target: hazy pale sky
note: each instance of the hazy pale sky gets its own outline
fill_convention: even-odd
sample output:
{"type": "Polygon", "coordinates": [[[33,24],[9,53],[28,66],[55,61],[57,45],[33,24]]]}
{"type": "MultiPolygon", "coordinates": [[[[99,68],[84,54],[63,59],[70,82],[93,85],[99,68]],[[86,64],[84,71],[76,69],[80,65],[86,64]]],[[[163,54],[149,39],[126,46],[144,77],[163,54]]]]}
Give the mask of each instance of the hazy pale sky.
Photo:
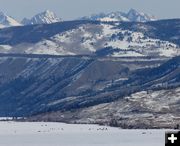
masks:
{"type": "Polygon", "coordinates": [[[33,15],[38,13],[47,9],[54,11],[57,15],[65,20],[74,19],[79,17],[101,12],[105,12],[120,11],[126,12],[131,8],[138,9],[136,10],[140,11],[154,15],[158,18],[162,19],[165,18],[180,18],[180,0],[0,0],[0,11],[4,12],[9,15],[20,20],[24,17],[32,17],[33,15]]]}

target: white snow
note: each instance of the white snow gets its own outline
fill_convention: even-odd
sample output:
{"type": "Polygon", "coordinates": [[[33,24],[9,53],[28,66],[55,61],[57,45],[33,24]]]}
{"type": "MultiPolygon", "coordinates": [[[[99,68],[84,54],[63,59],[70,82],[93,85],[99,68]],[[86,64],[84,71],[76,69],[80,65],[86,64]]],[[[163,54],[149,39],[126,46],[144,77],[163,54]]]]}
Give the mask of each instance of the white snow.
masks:
{"type": "Polygon", "coordinates": [[[100,18],[99,20],[104,22],[108,22],[119,21],[119,20],[115,18],[105,17],[104,18],[100,18]]]}
{"type": "Polygon", "coordinates": [[[0,122],[0,146],[153,146],[164,146],[165,130],[125,130],[103,126],[93,125],[78,125],[59,123],[45,123],[41,122],[37,123],[33,123],[25,122],[27,123],[17,122],[0,122]]]}
{"type": "Polygon", "coordinates": [[[12,120],[14,118],[10,117],[0,117],[0,121],[5,120],[12,120]]]}
{"type": "Polygon", "coordinates": [[[137,56],[135,57],[141,56],[139,57],[143,56],[145,56],[141,54],[134,51],[122,51],[124,52],[119,52],[115,53],[112,55],[110,56],[115,57],[132,57],[137,56]]]}
{"type": "Polygon", "coordinates": [[[8,51],[12,49],[13,48],[9,45],[0,45],[0,51],[6,53],[8,51]]]}

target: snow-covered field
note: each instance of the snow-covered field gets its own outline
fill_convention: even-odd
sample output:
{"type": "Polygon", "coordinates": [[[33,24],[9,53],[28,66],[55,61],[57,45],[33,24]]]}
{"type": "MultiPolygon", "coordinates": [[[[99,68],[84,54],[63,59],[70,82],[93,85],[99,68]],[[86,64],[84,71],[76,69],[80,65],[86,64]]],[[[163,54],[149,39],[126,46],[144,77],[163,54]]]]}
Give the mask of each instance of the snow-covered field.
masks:
{"type": "Polygon", "coordinates": [[[93,125],[78,125],[59,123],[45,123],[41,122],[37,123],[33,123],[25,122],[27,123],[17,122],[0,122],[0,146],[153,146],[164,146],[164,136],[165,130],[125,130],[103,126],[93,125]]]}

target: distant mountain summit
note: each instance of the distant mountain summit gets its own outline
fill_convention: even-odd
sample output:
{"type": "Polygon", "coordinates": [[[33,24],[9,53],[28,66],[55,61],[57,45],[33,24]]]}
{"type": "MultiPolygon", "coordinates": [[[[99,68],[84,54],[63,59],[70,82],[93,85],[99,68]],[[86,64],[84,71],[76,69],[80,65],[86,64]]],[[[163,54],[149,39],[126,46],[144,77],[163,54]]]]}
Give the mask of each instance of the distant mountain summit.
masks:
{"type": "Polygon", "coordinates": [[[105,22],[112,21],[123,21],[138,22],[142,22],[153,21],[157,19],[154,16],[140,12],[138,12],[138,11],[134,9],[130,9],[128,13],[120,12],[120,11],[108,13],[109,14],[102,13],[98,14],[94,14],[90,16],[86,16],[79,19],[86,20],[90,20],[97,21],[95,20],[102,21],[107,21],[105,22]]]}
{"type": "Polygon", "coordinates": [[[20,26],[21,24],[17,21],[11,17],[2,12],[0,12],[0,28],[9,27],[16,26],[20,26]]]}
{"type": "Polygon", "coordinates": [[[86,16],[79,19],[86,20],[90,20],[97,21],[95,20],[102,21],[108,21],[106,22],[111,21],[129,21],[129,20],[125,15],[125,13],[117,11],[118,12],[112,12],[107,14],[103,13],[98,14],[94,14],[90,16],[86,16]]]}
{"type": "Polygon", "coordinates": [[[144,12],[139,12],[134,9],[130,9],[130,10],[126,15],[126,17],[130,20],[128,21],[142,22],[152,21],[156,20],[155,16],[153,16],[148,14],[142,13],[144,12]]]}
{"type": "Polygon", "coordinates": [[[24,18],[21,23],[24,25],[28,25],[39,24],[49,24],[58,22],[62,21],[61,19],[57,17],[57,15],[53,12],[49,10],[47,10],[34,16],[30,19],[24,18]]]}

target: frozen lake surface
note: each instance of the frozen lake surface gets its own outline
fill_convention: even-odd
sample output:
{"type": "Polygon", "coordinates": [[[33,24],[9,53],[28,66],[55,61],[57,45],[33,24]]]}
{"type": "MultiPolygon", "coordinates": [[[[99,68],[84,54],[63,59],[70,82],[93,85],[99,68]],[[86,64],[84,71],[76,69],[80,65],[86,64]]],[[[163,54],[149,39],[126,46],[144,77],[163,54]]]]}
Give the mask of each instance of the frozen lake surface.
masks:
{"type": "Polygon", "coordinates": [[[25,122],[27,123],[17,122],[0,122],[0,146],[164,146],[165,130],[124,130],[117,128],[113,128],[104,126],[92,125],[78,125],[59,123],[42,123],[44,122],[33,123],[25,122]]]}

